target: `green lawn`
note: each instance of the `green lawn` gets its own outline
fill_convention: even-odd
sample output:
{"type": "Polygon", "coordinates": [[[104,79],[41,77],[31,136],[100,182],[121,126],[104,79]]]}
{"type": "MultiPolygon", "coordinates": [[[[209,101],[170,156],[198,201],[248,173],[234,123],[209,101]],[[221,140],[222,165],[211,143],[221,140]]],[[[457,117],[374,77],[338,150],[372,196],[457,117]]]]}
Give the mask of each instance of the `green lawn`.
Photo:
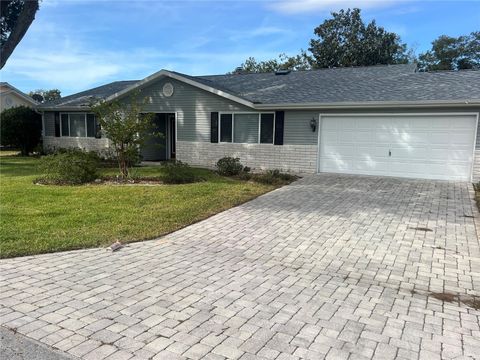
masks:
{"type": "MultiPolygon", "coordinates": [[[[95,185],[69,186],[33,185],[32,180],[39,176],[36,165],[39,159],[11,156],[0,156],[0,257],[2,258],[108,245],[117,240],[128,242],[154,238],[173,231],[256,197],[273,189],[273,186],[224,178],[204,169],[195,170],[208,181],[183,185],[159,185],[155,186],[141,185],[95,185]]],[[[136,174],[150,176],[161,175],[161,167],[135,168],[136,174]]],[[[103,173],[111,174],[115,170],[107,169],[103,173]]]]}

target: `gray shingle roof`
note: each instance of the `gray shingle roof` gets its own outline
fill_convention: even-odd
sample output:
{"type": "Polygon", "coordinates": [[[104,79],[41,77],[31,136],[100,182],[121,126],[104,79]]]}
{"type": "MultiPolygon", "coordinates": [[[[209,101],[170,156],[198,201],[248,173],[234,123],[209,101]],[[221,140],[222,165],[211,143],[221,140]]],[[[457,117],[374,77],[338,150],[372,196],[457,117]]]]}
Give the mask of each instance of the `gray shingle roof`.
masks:
{"type": "Polygon", "coordinates": [[[39,108],[54,107],[66,107],[89,106],[93,98],[104,99],[118,92],[123,90],[132,85],[138,82],[140,80],[129,80],[127,81],[118,81],[107,84],[78,93],[63,97],[59,99],[47,102],[39,106],[39,108]]]}
{"type": "MultiPolygon", "coordinates": [[[[452,101],[480,100],[480,71],[467,70],[463,71],[417,72],[414,64],[367,67],[323,69],[306,71],[294,71],[284,75],[277,75],[273,73],[260,73],[194,76],[177,73],[179,75],[255,103],[268,104],[336,103],[351,102],[381,102],[396,101],[400,102],[417,101],[452,101]]],[[[105,98],[134,84],[137,81],[119,81],[66,97],[51,103],[44,104],[43,107],[61,106],[88,106],[91,97],[105,98]]]]}

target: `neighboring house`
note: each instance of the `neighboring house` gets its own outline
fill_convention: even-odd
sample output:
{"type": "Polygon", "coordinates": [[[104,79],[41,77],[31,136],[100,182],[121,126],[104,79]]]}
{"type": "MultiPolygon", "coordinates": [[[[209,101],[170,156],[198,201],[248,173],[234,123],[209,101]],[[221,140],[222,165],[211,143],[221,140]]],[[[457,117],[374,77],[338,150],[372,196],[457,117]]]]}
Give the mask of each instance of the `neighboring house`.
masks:
{"type": "Polygon", "coordinates": [[[417,72],[415,65],[392,65],[384,66],[328,69],[288,72],[193,76],[162,70],[140,81],[118,81],[38,106],[44,115],[44,145],[49,148],[76,146],[91,150],[108,151],[110,142],[104,138],[97,138],[95,117],[89,111],[89,105],[94,98],[125,100],[135,89],[149,100],[143,111],[156,113],[156,123],[159,130],[165,133],[161,147],[148,144],[142,149],[145,160],[159,160],[175,158],[193,165],[212,167],[219,158],[226,156],[240,157],[242,163],[255,169],[278,169],[295,172],[325,172],[471,181],[480,179],[480,132],[478,128],[480,105],[480,71],[417,72]]]}
{"type": "Polygon", "coordinates": [[[39,104],[29,96],[13,86],[6,82],[0,82],[0,112],[6,109],[19,106],[35,107],[39,104]]]}

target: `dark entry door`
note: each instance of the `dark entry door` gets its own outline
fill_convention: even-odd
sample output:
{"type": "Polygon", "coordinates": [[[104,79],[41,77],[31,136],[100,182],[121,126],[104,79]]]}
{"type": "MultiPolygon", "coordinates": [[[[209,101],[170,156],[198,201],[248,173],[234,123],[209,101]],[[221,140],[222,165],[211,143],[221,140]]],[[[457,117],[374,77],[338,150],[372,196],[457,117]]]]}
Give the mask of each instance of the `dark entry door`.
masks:
{"type": "Polygon", "coordinates": [[[155,117],[153,121],[154,125],[153,133],[159,133],[162,135],[156,136],[150,136],[145,142],[141,150],[141,154],[144,161],[158,161],[167,160],[168,158],[167,154],[169,153],[167,146],[168,133],[167,116],[168,114],[155,114],[155,117]]]}
{"type": "Polygon", "coordinates": [[[171,159],[175,159],[176,155],[176,129],[175,114],[169,114],[169,128],[170,148],[170,157],[171,159]]]}

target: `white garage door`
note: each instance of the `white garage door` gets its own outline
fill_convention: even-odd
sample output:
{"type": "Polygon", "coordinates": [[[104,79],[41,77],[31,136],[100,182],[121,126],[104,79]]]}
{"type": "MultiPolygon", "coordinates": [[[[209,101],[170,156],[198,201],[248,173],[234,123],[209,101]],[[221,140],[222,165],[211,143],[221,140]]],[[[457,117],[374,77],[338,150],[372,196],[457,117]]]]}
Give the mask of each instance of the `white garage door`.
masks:
{"type": "Polygon", "coordinates": [[[476,121],[476,115],[441,115],[383,115],[379,116],[365,115],[322,115],[320,133],[319,164],[318,168],[320,172],[395,176],[402,177],[469,181],[471,177],[476,121]]]}

